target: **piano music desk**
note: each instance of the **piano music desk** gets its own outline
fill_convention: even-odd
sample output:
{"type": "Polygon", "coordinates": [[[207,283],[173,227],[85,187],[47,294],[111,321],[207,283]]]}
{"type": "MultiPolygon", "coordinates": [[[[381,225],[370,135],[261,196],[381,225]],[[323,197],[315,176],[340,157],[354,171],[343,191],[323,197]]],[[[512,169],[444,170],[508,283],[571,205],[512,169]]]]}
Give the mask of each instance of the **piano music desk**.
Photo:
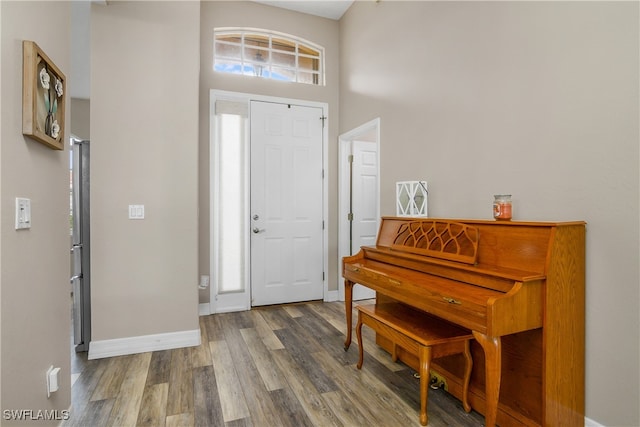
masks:
{"type": "Polygon", "coordinates": [[[358,370],[362,367],[364,355],[362,339],[362,325],[366,324],[379,334],[389,339],[393,343],[392,360],[397,362],[397,354],[396,347],[399,346],[415,355],[419,358],[420,391],[420,422],[424,427],[428,422],[427,407],[431,360],[450,355],[460,353],[464,355],[465,363],[462,404],[466,412],[470,412],[471,408],[467,398],[469,382],[473,363],[470,351],[470,341],[473,337],[470,331],[464,329],[423,312],[413,309],[403,303],[386,303],[384,304],[357,305],[358,319],[356,327],[356,332],[359,350],[358,370]]]}

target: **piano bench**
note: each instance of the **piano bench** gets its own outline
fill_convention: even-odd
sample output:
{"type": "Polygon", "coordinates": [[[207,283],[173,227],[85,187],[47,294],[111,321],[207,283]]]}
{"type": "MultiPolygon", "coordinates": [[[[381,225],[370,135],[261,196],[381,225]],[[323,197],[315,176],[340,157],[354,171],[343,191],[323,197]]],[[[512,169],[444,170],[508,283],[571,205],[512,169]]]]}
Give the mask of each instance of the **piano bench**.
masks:
{"type": "Polygon", "coordinates": [[[427,403],[430,375],[430,365],[432,359],[460,353],[464,355],[465,361],[465,368],[462,399],[463,407],[467,413],[471,410],[467,397],[472,367],[472,360],[470,350],[470,341],[473,337],[470,331],[418,310],[401,303],[394,302],[355,306],[358,311],[358,318],[356,330],[359,352],[358,370],[362,367],[364,355],[362,340],[362,325],[365,324],[381,335],[390,340],[393,344],[392,360],[397,361],[396,347],[399,346],[419,357],[420,393],[420,425],[427,425],[428,421],[427,410],[427,403]]]}

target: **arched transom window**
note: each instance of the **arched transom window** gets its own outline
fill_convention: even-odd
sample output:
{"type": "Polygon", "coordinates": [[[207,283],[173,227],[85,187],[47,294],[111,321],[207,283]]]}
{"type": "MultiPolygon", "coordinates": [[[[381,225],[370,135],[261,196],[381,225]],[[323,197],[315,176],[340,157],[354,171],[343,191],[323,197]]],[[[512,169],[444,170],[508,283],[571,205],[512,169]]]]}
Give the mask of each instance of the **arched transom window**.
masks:
{"type": "Polygon", "coordinates": [[[294,36],[265,30],[241,28],[216,28],[214,32],[214,71],[255,76],[277,80],[318,85],[324,85],[324,48],[294,36]]]}

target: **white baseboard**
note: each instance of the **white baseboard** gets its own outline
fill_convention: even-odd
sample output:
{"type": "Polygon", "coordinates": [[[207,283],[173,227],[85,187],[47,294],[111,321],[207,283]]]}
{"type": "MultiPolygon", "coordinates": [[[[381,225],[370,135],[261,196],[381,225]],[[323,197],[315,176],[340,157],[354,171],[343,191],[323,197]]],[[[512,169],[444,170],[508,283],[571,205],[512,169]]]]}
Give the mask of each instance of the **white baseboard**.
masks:
{"type": "Polygon", "coordinates": [[[597,422],[586,417],[585,418],[585,427],[605,427],[604,425],[600,424],[597,422]]]}
{"type": "Polygon", "coordinates": [[[327,302],[331,302],[338,301],[339,293],[338,289],[333,291],[327,291],[327,293],[325,296],[324,301],[327,302]]]}
{"type": "Polygon", "coordinates": [[[210,305],[210,303],[200,303],[199,306],[199,316],[205,316],[211,314],[210,305]]]}
{"type": "Polygon", "coordinates": [[[90,342],[88,357],[89,360],[124,355],[186,347],[196,346],[200,345],[200,329],[168,333],[107,340],[95,341],[90,342]]]}

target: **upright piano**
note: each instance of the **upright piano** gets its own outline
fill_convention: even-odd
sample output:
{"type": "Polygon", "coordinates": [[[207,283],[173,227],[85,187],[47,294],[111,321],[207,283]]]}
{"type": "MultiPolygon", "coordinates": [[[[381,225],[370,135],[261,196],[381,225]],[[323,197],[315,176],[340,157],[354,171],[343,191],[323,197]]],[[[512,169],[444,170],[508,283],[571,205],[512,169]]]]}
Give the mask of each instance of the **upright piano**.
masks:
{"type": "MultiPolygon", "coordinates": [[[[363,246],[357,254],[344,258],[342,271],[345,282],[345,301],[347,328],[345,351],[351,343],[352,323],[352,294],[354,283],[376,290],[376,303],[395,301],[409,305],[471,330],[475,339],[472,343],[473,369],[469,391],[469,401],[473,408],[485,416],[486,425],[584,426],[585,280],[585,222],[530,222],[383,217],[375,246],[363,246]]],[[[463,365],[459,355],[433,360],[432,369],[445,378],[449,393],[461,398],[463,365]]],[[[417,356],[399,348],[398,358],[416,370],[418,365],[417,356]]],[[[381,336],[376,337],[377,344],[391,352],[392,343],[381,336]]]]}

